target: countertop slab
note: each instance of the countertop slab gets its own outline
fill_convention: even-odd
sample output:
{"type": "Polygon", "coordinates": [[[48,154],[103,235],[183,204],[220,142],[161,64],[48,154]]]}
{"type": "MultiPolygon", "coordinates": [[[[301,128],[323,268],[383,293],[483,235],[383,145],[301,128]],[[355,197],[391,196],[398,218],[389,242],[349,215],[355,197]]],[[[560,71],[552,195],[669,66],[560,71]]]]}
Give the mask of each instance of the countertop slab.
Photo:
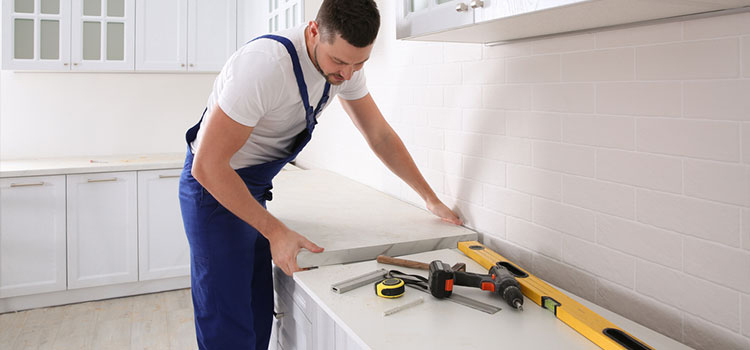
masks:
{"type": "Polygon", "coordinates": [[[160,154],[106,156],[51,158],[4,160],[0,161],[0,178],[30,176],[35,176],[108,172],[164,169],[183,168],[185,153],[162,153],[160,154]]]}
{"type": "MultiPolygon", "coordinates": [[[[331,290],[332,284],[379,269],[397,269],[403,272],[427,276],[425,271],[392,266],[371,261],[351,264],[326,266],[316,269],[294,273],[293,278],[302,289],[342,328],[364,348],[377,349],[566,349],[574,350],[599,349],[596,345],[559,320],[550,312],[525,297],[523,312],[513,310],[495,294],[467,287],[456,287],[454,292],[502,308],[499,312],[491,315],[445,300],[436,299],[429,294],[408,288],[404,296],[397,299],[387,299],[376,296],[371,284],[338,295],[331,290]],[[423,297],[424,303],[398,312],[389,316],[383,316],[384,311],[409,302],[423,297]]],[[[559,290],[656,349],[691,349],[676,341],[574,295],[558,288],[559,290]]],[[[487,273],[481,266],[456,249],[441,249],[402,257],[426,263],[438,259],[451,265],[458,262],[466,263],[468,272],[487,273]]]]}
{"type": "Polygon", "coordinates": [[[304,170],[293,172],[282,172],[274,181],[273,200],[267,203],[268,210],[289,227],[325,249],[324,253],[313,253],[303,249],[296,258],[300,267],[320,266],[370,260],[381,254],[390,255],[402,255],[456,246],[458,241],[475,240],[477,233],[464,227],[447,223],[425,210],[337,174],[322,170],[304,170]]]}

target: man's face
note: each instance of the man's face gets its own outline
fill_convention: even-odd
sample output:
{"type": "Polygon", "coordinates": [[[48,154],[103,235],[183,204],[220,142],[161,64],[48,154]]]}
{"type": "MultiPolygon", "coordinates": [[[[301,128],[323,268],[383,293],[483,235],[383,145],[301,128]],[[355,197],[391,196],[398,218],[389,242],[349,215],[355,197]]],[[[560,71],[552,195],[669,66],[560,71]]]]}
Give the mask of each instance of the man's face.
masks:
{"type": "Polygon", "coordinates": [[[322,39],[315,29],[316,34],[313,39],[313,45],[311,57],[316,67],[331,85],[339,85],[345,81],[350,80],[354,73],[362,68],[365,62],[369,59],[373,44],[363,48],[359,48],[352,45],[338,35],[330,43],[322,39]]]}

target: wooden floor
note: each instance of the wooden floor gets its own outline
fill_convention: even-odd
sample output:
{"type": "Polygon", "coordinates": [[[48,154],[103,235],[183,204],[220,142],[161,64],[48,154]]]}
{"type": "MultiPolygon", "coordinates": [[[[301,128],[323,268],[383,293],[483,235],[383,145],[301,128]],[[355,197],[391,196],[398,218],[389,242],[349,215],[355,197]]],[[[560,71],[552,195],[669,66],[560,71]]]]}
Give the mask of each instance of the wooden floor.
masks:
{"type": "Polygon", "coordinates": [[[189,289],[114,299],[38,309],[12,313],[0,314],[0,350],[30,349],[79,350],[142,349],[196,349],[192,302],[189,289]]]}

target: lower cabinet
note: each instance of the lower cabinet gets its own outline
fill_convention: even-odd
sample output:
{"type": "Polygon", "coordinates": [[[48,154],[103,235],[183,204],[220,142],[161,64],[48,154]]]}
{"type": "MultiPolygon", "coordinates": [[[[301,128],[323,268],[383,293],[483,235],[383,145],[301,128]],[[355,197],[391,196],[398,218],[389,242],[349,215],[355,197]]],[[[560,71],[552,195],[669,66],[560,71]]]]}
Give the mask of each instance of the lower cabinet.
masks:
{"type": "Polygon", "coordinates": [[[189,248],[184,228],[180,210],[178,194],[181,169],[170,169],[166,170],[138,171],[138,242],[139,280],[143,281],[189,275],[190,271],[189,248]]]}
{"type": "Polygon", "coordinates": [[[65,175],[51,176],[8,178],[0,179],[0,298],[66,290],[66,240],[65,175]]]}
{"type": "Polygon", "coordinates": [[[117,172],[113,173],[79,174],[67,176],[67,225],[68,285],[69,289],[99,286],[118,283],[138,281],[137,220],[137,181],[135,172],[117,172]]]}

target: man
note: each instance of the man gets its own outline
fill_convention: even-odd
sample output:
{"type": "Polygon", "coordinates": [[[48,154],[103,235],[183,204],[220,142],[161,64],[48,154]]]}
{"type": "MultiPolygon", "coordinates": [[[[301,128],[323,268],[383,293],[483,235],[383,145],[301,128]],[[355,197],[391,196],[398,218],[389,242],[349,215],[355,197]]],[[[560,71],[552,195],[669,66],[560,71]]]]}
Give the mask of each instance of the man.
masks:
{"type": "Polygon", "coordinates": [[[301,248],[320,253],[323,249],[287,227],[265,210],[265,201],[271,199],[271,180],[287,162],[292,161],[310,139],[318,114],[332,97],[338,95],[343,106],[372,149],[389,168],[407,183],[425,200],[427,208],[445,221],[460,225],[460,219],[440,201],[421,175],[401,141],[384,119],[367,90],[362,67],[369,58],[381,19],[373,0],[324,0],[316,19],[307,25],[252,41],[232,55],[216,79],[201,121],[186,133],[189,148],[180,182],[180,199],[184,223],[191,249],[192,292],[198,345],[202,349],[265,349],[268,345],[272,320],[273,302],[271,260],[288,275],[299,270],[295,257],[301,248]]]}

